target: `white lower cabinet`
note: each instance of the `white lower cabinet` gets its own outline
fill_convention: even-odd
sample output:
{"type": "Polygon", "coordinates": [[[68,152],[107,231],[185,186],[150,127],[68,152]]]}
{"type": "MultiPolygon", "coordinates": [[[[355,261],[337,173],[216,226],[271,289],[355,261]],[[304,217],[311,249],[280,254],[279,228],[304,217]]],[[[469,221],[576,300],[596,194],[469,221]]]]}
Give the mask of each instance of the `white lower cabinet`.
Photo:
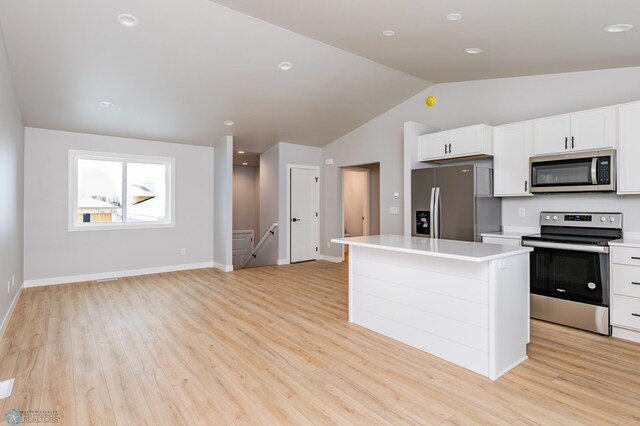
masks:
{"type": "Polygon", "coordinates": [[[529,158],[531,154],[532,121],[518,123],[501,126],[494,128],[494,196],[500,197],[513,196],[530,196],[529,187],[529,158]]]}
{"type": "Polygon", "coordinates": [[[640,342],[640,245],[631,247],[617,246],[611,247],[611,302],[610,313],[614,336],[625,338],[640,342]]]}

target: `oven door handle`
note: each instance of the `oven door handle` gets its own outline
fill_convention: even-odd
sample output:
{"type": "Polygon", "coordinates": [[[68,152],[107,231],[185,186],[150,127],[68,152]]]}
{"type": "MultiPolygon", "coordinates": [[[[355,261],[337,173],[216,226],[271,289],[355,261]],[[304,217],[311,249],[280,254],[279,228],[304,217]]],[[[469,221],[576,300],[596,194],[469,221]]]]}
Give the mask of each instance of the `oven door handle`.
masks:
{"type": "Polygon", "coordinates": [[[592,159],[591,168],[591,181],[592,185],[596,185],[598,184],[597,173],[597,167],[598,159],[599,158],[595,157],[592,159]]]}
{"type": "Polygon", "coordinates": [[[557,243],[544,241],[524,240],[522,243],[523,246],[545,248],[549,248],[565,250],[569,250],[586,252],[603,253],[609,253],[609,247],[588,245],[572,244],[557,243]]]}

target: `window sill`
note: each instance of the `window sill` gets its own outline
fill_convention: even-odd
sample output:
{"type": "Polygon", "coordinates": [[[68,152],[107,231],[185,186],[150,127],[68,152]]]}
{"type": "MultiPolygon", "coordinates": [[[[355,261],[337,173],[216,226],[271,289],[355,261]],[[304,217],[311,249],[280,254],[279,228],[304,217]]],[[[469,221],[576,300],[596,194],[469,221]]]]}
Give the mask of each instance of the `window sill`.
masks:
{"type": "Polygon", "coordinates": [[[70,225],[68,228],[68,232],[102,231],[132,230],[152,229],[175,228],[175,223],[157,223],[147,224],[135,223],[133,224],[109,224],[99,225],[95,224],[89,225],[70,225]]]}

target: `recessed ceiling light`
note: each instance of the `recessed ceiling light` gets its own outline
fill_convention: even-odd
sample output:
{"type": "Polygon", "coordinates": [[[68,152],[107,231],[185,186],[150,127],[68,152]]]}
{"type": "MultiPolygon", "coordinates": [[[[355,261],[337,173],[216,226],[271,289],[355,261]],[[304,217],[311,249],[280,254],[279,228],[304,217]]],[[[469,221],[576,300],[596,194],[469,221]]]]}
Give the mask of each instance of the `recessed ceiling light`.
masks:
{"type": "Polygon", "coordinates": [[[243,162],[243,163],[241,164],[245,166],[249,164],[247,162],[243,162]]]}
{"type": "Polygon", "coordinates": [[[99,105],[104,108],[111,108],[115,105],[111,102],[105,101],[101,101],[99,105]]]}
{"type": "Polygon", "coordinates": [[[232,126],[234,125],[234,121],[228,120],[229,121],[224,121],[224,123],[223,124],[227,126],[232,126]]]}
{"type": "Polygon", "coordinates": [[[451,13],[447,15],[446,18],[449,21],[458,21],[462,19],[462,15],[459,13],[451,13]]]}
{"type": "Polygon", "coordinates": [[[607,26],[603,29],[605,32],[614,33],[618,33],[628,31],[632,29],[634,25],[630,24],[615,24],[607,26]]]}
{"type": "Polygon", "coordinates": [[[278,65],[278,66],[280,70],[287,71],[291,69],[292,67],[292,63],[288,62],[283,62],[278,65]]]}
{"type": "Polygon", "coordinates": [[[478,54],[482,52],[482,49],[478,48],[466,48],[464,51],[469,54],[478,54]]]}
{"type": "Polygon", "coordinates": [[[386,37],[391,37],[396,35],[394,34],[396,34],[394,30],[384,30],[383,32],[382,30],[382,35],[386,37]]]}
{"type": "Polygon", "coordinates": [[[243,154],[246,152],[244,151],[237,151],[238,154],[243,154]]]}
{"type": "Polygon", "coordinates": [[[133,27],[137,26],[139,22],[137,17],[134,17],[136,16],[129,14],[126,13],[118,15],[117,19],[120,24],[121,25],[125,27],[133,27]]]}

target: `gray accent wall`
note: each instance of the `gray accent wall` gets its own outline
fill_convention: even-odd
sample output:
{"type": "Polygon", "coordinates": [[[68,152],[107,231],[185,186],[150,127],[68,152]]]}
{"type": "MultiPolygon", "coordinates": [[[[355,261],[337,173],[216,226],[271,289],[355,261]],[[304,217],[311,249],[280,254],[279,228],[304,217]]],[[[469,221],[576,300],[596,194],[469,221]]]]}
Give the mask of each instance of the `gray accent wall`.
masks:
{"type": "Polygon", "coordinates": [[[252,166],[233,166],[233,230],[254,230],[254,238],[258,238],[259,232],[259,168],[252,166]]]}
{"type": "Polygon", "coordinates": [[[0,338],[6,324],[5,319],[23,281],[23,201],[24,127],[16,96],[7,58],[2,30],[0,27],[0,207],[0,338]],[[16,283],[7,290],[7,282],[16,283]]]}
{"type": "Polygon", "coordinates": [[[25,148],[25,236],[25,280],[53,280],[58,278],[213,262],[213,177],[214,149],[206,147],[40,129],[26,128],[25,148]],[[72,149],[175,158],[175,228],[76,231],[68,231],[68,153],[72,149]],[[186,249],[186,255],[180,255],[180,248],[186,249]]]}
{"type": "MultiPolygon", "coordinates": [[[[258,242],[268,230],[272,224],[279,222],[279,153],[280,145],[276,144],[260,155],[260,181],[259,186],[260,208],[260,233],[255,237],[258,242]]],[[[278,255],[278,239],[280,231],[280,223],[273,236],[268,239],[257,254],[257,258],[250,263],[251,266],[255,266],[272,265],[277,263],[278,255]]]]}
{"type": "MultiPolygon", "coordinates": [[[[625,68],[452,83],[436,84],[327,145],[323,149],[323,159],[333,159],[333,165],[324,165],[323,205],[324,217],[322,237],[323,255],[340,256],[340,247],[329,243],[330,239],[340,235],[340,220],[339,199],[341,188],[338,175],[338,167],[380,162],[380,234],[403,234],[403,190],[403,127],[405,122],[411,121],[444,130],[481,123],[493,126],[631,101],[640,100],[640,67],[625,68]],[[424,99],[433,94],[437,100],[435,107],[427,108],[424,99]],[[389,207],[400,206],[400,215],[390,214],[389,207]],[[393,199],[393,192],[400,192],[400,199],[393,199]]],[[[528,210],[525,222],[517,218],[517,209],[525,202],[533,214],[549,204],[571,210],[576,207],[574,197],[558,195],[551,198],[534,197],[530,199],[503,199],[503,225],[512,226],[532,224],[534,220],[528,210]]],[[[635,197],[604,196],[605,205],[596,203],[602,210],[634,204],[635,197]]],[[[630,218],[630,230],[637,231],[636,226],[630,218]]]]}

